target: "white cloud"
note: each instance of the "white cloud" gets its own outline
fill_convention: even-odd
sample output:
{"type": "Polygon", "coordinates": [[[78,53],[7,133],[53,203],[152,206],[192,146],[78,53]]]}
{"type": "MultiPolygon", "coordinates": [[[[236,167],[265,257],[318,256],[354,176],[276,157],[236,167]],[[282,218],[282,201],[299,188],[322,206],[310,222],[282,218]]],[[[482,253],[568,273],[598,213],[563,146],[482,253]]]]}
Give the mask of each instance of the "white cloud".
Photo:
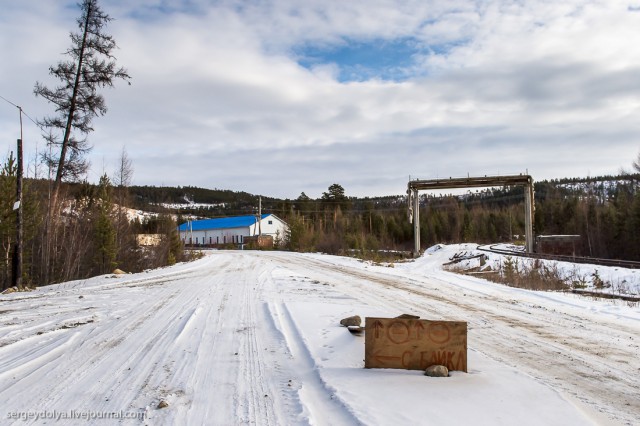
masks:
{"type": "MultiPolygon", "coordinates": [[[[124,144],[135,164],[135,183],[193,185],[259,192],[265,195],[295,197],[301,192],[318,195],[331,183],[341,182],[349,194],[371,195],[403,192],[409,174],[424,178],[449,175],[509,173],[530,170],[535,179],[615,172],[622,166],[628,166],[640,147],[640,95],[639,62],[640,13],[629,12],[627,3],[616,1],[493,1],[489,2],[447,1],[313,1],[211,2],[102,0],[102,8],[117,19],[108,27],[118,43],[117,62],[130,70],[132,85],[117,84],[115,89],[104,92],[110,112],[95,120],[93,163],[113,167],[124,144]],[[295,47],[310,43],[330,45],[348,40],[394,39],[408,36],[429,47],[428,54],[415,58],[415,78],[402,82],[371,80],[354,83],[338,83],[339,64],[319,64],[308,70],[296,63],[295,47]]],[[[67,34],[75,24],[74,1],[66,4],[28,0],[8,6],[0,19],[0,45],[6,58],[0,65],[0,94],[21,104],[32,115],[41,117],[51,111],[43,100],[32,97],[33,83],[47,79],[47,69],[69,45],[67,34]]],[[[0,105],[0,149],[15,140],[15,111],[7,104],[0,105]]],[[[31,146],[39,131],[31,127],[27,141],[31,146]]]]}

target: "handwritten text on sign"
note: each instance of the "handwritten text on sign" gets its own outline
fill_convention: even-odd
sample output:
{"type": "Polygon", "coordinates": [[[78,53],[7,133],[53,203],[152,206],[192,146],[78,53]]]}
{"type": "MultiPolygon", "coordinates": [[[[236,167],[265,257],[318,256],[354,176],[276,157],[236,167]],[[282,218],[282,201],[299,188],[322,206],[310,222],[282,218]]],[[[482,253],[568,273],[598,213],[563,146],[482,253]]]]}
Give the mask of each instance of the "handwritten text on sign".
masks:
{"type": "Polygon", "coordinates": [[[451,371],[462,371],[467,372],[467,322],[462,322],[421,320],[417,319],[385,318],[373,318],[367,317],[365,321],[365,368],[387,368],[423,370],[432,365],[444,365],[451,371]]]}

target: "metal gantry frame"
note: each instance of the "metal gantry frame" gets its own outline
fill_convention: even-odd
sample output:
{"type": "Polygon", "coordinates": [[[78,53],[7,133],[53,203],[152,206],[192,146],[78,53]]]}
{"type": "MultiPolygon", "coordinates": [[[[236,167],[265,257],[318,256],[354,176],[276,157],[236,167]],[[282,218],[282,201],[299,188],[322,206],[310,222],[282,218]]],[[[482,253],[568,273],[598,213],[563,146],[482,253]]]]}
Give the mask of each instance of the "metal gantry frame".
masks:
{"type": "Polygon", "coordinates": [[[420,257],[420,245],[419,190],[430,190],[464,188],[490,187],[503,186],[523,186],[525,198],[525,248],[528,253],[532,253],[534,249],[533,222],[534,214],[534,193],[533,180],[530,175],[511,175],[507,176],[492,176],[423,180],[410,180],[408,183],[407,195],[408,199],[409,220],[413,222],[414,234],[414,248],[413,257],[420,257]]]}

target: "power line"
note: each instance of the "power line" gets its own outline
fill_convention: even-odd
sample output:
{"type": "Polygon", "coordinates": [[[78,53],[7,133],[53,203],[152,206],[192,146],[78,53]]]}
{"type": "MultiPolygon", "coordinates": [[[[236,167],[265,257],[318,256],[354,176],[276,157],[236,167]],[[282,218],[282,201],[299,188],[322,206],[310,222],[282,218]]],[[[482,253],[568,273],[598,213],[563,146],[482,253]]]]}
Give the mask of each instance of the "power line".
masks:
{"type": "Polygon", "coordinates": [[[18,105],[17,105],[1,95],[0,94],[0,98],[13,106],[19,109],[21,113],[25,116],[38,127],[41,128],[42,128],[40,124],[39,124],[25,112],[23,108],[18,105]]]}
{"type": "Polygon", "coordinates": [[[22,109],[21,108],[22,113],[32,122],[39,128],[42,130],[42,126],[36,121],[32,118],[22,109]]]}
{"type": "Polygon", "coordinates": [[[1,98],[7,102],[8,103],[14,106],[15,107],[20,108],[20,107],[7,99],[1,95],[0,94],[0,98],[1,98]]]}

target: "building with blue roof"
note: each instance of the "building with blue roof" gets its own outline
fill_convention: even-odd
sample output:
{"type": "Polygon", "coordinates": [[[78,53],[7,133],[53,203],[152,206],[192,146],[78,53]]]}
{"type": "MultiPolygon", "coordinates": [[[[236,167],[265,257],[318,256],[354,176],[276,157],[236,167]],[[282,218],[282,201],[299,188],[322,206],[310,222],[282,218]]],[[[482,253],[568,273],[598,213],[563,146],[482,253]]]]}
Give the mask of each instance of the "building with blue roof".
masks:
{"type": "Polygon", "coordinates": [[[262,214],[259,221],[257,215],[250,215],[189,221],[178,226],[178,230],[181,240],[187,245],[210,246],[233,244],[241,245],[251,240],[260,241],[266,239],[276,242],[283,240],[288,228],[286,223],[273,214],[262,214]]]}

